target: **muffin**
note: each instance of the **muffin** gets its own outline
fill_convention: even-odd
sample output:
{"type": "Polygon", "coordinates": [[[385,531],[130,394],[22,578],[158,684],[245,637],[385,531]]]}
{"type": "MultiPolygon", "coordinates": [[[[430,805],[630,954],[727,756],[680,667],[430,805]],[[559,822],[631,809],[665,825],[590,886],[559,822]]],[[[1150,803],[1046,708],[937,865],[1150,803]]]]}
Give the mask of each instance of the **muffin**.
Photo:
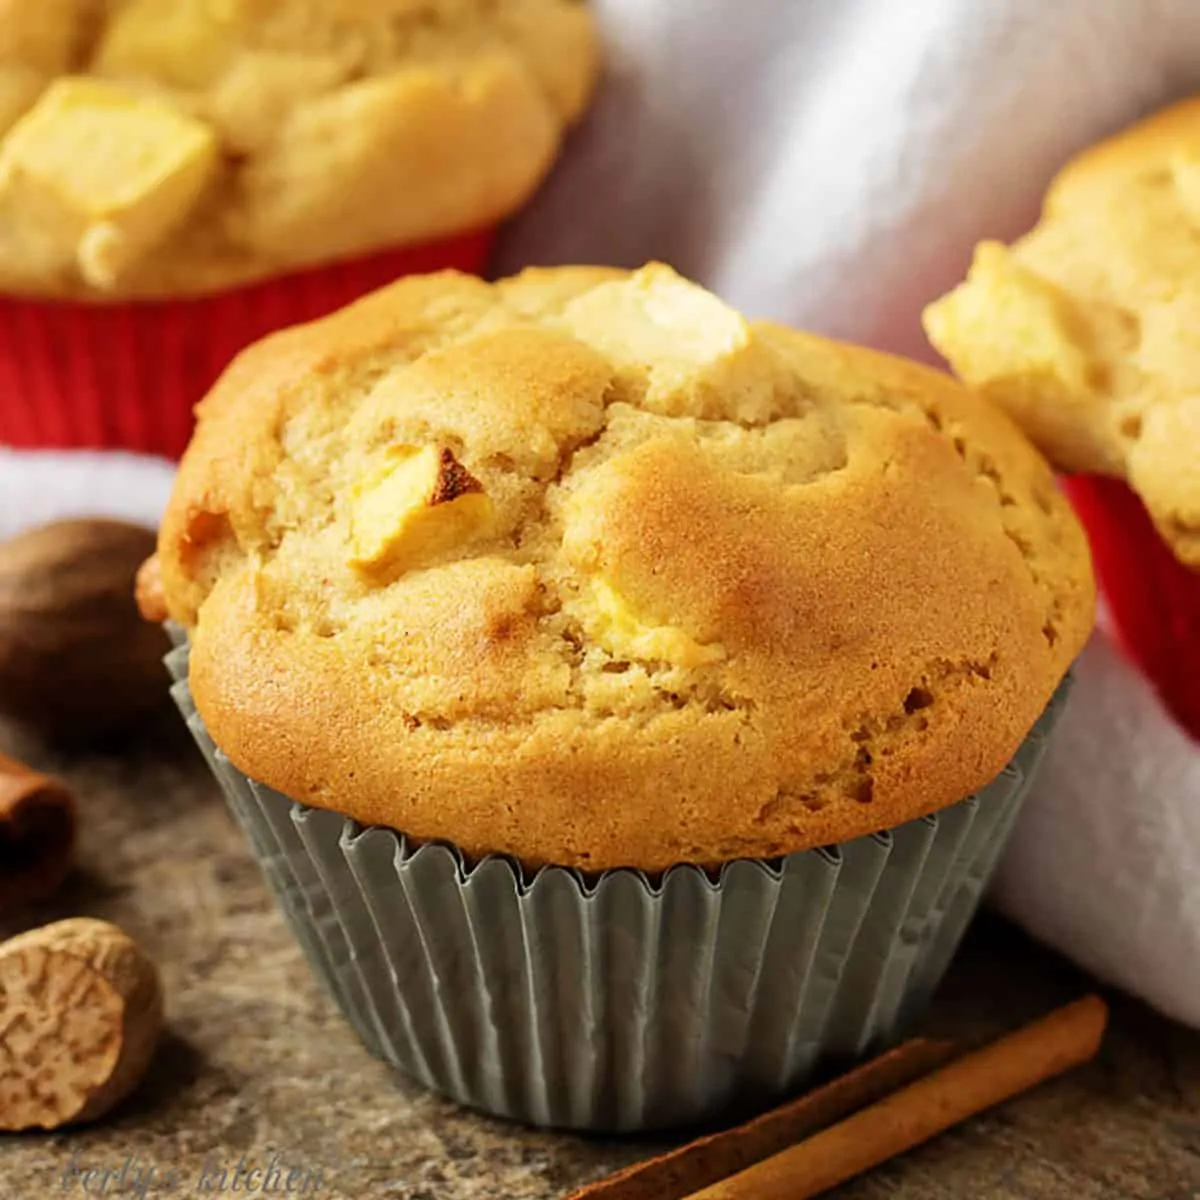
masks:
{"type": "Polygon", "coordinates": [[[1073,474],[1067,485],[1091,534],[1099,576],[1120,635],[1185,725],[1200,738],[1200,392],[1200,348],[1195,333],[1200,297],[1200,98],[1168,108],[1081,154],[1051,183],[1038,225],[1009,248],[993,240],[979,244],[966,282],[925,310],[928,337],[965,382],[1003,406],[1060,469],[1073,474]]]}
{"type": "Polygon", "coordinates": [[[308,954],[371,1049],[464,1103],[541,1124],[619,1131],[684,1124],[783,1094],[830,1061],[890,1040],[919,1011],[963,932],[1036,765],[1064,678],[1092,623],[1093,587],[1085,538],[1044,461],[1008,420],[941,372],[743,317],[663,265],[632,273],[592,268],[533,270],[492,285],[449,272],[401,281],[320,322],[277,334],[244,352],[205,400],[140,594],[144,613],[176,629],[175,691],[308,954]]]}
{"type": "Polygon", "coordinates": [[[597,76],[597,46],[591,14],[574,0],[0,0],[0,294],[0,445],[110,447],[179,455],[191,434],[192,407],[239,349],[276,328],[321,316],[406,273],[483,267],[496,224],[519,208],[547,174],[567,128],[581,115],[597,76]]]}

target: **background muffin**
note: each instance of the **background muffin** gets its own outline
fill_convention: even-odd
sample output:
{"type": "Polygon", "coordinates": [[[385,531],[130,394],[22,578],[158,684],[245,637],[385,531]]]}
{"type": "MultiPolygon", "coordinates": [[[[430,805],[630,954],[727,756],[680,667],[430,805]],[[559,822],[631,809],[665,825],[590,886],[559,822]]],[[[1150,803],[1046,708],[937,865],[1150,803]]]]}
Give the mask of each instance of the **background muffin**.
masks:
{"type": "Polygon", "coordinates": [[[1036,228],[1009,248],[993,241],[980,244],[966,282],[925,311],[928,336],[965,381],[1005,407],[1061,469],[1083,474],[1070,484],[1090,531],[1111,607],[1126,641],[1184,722],[1200,733],[1200,624],[1200,402],[1196,390],[1200,361],[1194,326],[1200,309],[1200,247],[1194,235],[1200,215],[1200,101],[1192,100],[1165,110],[1079,156],[1053,181],[1036,228]]]}
{"type": "MultiPolygon", "coordinates": [[[[418,965],[335,986],[368,1042],[437,1086],[478,1105],[553,1123],[626,1128],[702,1117],[738,1093],[767,1094],[796,1082],[823,1053],[852,1053],[890,1034],[941,971],[995,858],[1041,740],[1032,731],[1089,631],[1093,593],[1085,540],[1042,459],[1006,419],[945,376],[913,364],[743,318],[663,266],[630,274],[592,269],[533,271],[495,285],[448,274],[404,281],[316,325],[279,334],[242,355],[202,405],[144,590],[153,617],[167,610],[191,641],[179,695],[239,810],[285,899],[359,878],[354,905],[393,912],[390,896],[409,895],[426,943],[447,947],[477,918],[490,924],[470,935],[504,961],[480,963],[445,1021],[455,1046],[476,1035],[498,992],[554,997],[574,955],[580,974],[529,1037],[578,1042],[580,989],[594,988],[592,1061],[576,1082],[565,1058],[534,1097],[532,1058],[456,1075],[425,1055],[456,1055],[443,1033],[392,1042],[426,1006],[396,993],[418,965]],[[620,1048],[694,1036],[704,1070],[686,1081],[635,1066],[620,1048]],[[709,1000],[669,1003],[683,964],[659,962],[655,939],[714,965],[709,1000]],[[804,906],[807,934],[770,923],[781,891],[804,906]],[[518,962],[530,937],[564,955],[553,963],[518,962]],[[742,1028],[733,1055],[716,1048],[758,1009],[761,1029],[742,1028]],[[631,971],[661,1003],[633,1004],[631,971]],[[612,934],[628,938],[614,967],[612,934]]],[[[357,962],[413,953],[362,910],[341,920],[357,962]]],[[[327,978],[346,957],[295,911],[296,925],[327,978]]]]}
{"type": "Polygon", "coordinates": [[[591,16],[569,0],[316,1],[310,0],[54,0],[5,0],[0,9],[0,289],[15,295],[70,301],[63,305],[11,301],[4,312],[0,386],[19,401],[5,405],[0,439],[18,444],[116,445],[179,452],[188,423],[172,406],[191,406],[235,350],[276,326],[322,314],[413,267],[481,267],[489,230],[531,194],[553,161],[565,127],[578,117],[595,82],[596,48],[591,16]],[[242,285],[334,261],[343,265],[252,290],[242,285]],[[220,297],[179,305],[179,297],[221,292],[220,297]]]}

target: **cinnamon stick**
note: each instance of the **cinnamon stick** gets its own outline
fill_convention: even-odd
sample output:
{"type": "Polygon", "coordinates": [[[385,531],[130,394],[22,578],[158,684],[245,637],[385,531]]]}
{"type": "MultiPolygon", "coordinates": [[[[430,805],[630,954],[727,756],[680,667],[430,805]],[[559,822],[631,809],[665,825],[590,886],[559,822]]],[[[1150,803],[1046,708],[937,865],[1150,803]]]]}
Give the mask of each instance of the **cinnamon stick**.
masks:
{"type": "Polygon", "coordinates": [[[568,1200],[681,1200],[698,1190],[774,1154],[939,1066],[952,1056],[953,1047],[951,1042],[919,1038],[906,1042],[802,1096],[737,1127],[699,1139],[659,1157],[644,1161],[576,1191],[568,1200]]]}
{"type": "Polygon", "coordinates": [[[1099,997],[1089,995],[977,1051],[968,1054],[781,1153],[692,1194],[691,1200],[808,1200],[921,1143],[965,1119],[1092,1058],[1098,1050],[1107,1020],[1107,1007],[1099,997]]]}
{"type": "Polygon", "coordinates": [[[71,868],[76,838],[76,807],[73,795],[62,782],[41,774],[13,759],[0,754],[0,916],[25,905],[45,898],[58,888],[71,868]]]}

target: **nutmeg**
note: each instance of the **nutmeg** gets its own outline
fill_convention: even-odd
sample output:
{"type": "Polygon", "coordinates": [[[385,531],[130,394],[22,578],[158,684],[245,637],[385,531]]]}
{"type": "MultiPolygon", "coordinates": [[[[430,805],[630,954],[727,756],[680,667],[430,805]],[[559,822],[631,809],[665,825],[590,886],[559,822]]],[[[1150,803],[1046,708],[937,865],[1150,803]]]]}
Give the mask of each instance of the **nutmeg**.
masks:
{"type": "Polygon", "coordinates": [[[142,621],[133,595],[139,566],[155,549],[155,535],[150,529],[111,520],[92,519],[60,522],[40,527],[0,545],[0,714],[28,726],[47,739],[68,745],[96,744],[128,732],[165,700],[166,690],[161,659],[170,647],[161,629],[142,621]]]}
{"type": "Polygon", "coordinates": [[[114,925],[91,919],[72,919],[34,930],[0,944],[0,1106],[0,1132],[56,1128],[101,1118],[134,1089],[147,1070],[163,1027],[163,993],[158,969],[130,937],[114,925]]]}

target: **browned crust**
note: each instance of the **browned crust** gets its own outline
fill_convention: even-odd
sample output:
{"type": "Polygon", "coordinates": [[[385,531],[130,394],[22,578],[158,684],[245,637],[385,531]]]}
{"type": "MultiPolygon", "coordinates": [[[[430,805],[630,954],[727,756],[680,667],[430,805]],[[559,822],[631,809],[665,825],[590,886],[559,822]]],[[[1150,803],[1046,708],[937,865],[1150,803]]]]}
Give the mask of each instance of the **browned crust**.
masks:
{"type": "Polygon", "coordinates": [[[164,623],[169,616],[163,586],[160,561],[158,555],[154,553],[139,568],[135,584],[135,598],[142,617],[151,623],[164,623]]]}
{"type": "Polygon", "coordinates": [[[962,799],[1001,771],[1044,708],[1091,627],[1095,594],[1085,540],[1046,464],[1006,418],[945,375],[903,360],[760,324],[735,362],[704,369],[663,398],[637,400],[639,373],[567,335],[572,298],[625,275],[582,268],[530,273],[494,287],[451,274],[404,281],[325,321],[272,337],[242,355],[206,400],[162,528],[159,552],[168,611],[192,631],[192,693],[214,739],[241,769],[296,799],[464,848],[587,868],[768,857],[889,827],[962,799]],[[497,507],[488,538],[377,590],[353,580],[337,559],[339,496],[371,459],[370,439],[410,441],[416,428],[450,443],[497,507]],[[651,625],[673,624],[722,657],[686,668],[615,654],[588,632],[589,579],[614,578],[651,625]],[[654,405],[703,407],[705,422],[640,415],[654,405]]]}
{"type": "Polygon", "coordinates": [[[430,498],[431,506],[448,503],[466,494],[483,492],[483,486],[454,456],[453,452],[448,448],[441,448],[439,469],[433,493],[430,498]]]}

